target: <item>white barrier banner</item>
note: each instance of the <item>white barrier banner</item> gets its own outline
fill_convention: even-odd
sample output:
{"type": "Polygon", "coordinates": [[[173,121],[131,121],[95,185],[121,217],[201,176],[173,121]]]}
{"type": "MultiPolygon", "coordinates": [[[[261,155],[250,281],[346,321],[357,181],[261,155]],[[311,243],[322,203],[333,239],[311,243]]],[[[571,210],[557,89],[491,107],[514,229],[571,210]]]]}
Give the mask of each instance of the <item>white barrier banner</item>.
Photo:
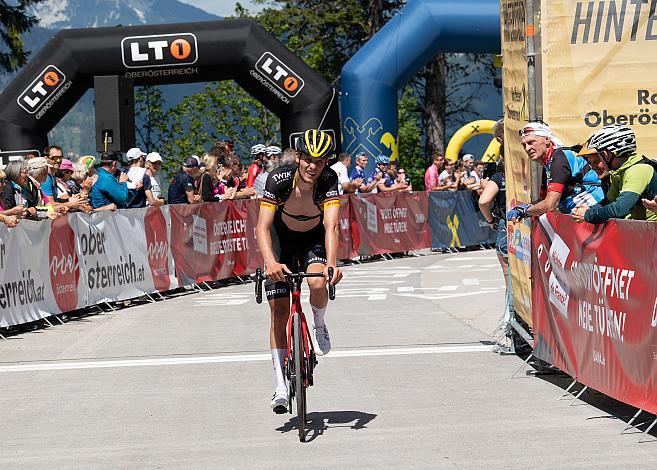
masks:
{"type": "Polygon", "coordinates": [[[22,221],[18,228],[8,229],[0,223],[0,328],[35,321],[59,311],[51,287],[51,277],[48,270],[49,250],[49,242],[51,238],[50,223],[46,229],[40,222],[30,221],[22,221]]]}
{"type": "Polygon", "coordinates": [[[80,258],[81,280],[78,292],[84,292],[86,305],[133,298],[160,290],[168,290],[171,284],[169,273],[173,271],[170,267],[166,221],[161,210],[154,208],[150,210],[148,231],[145,223],[147,210],[127,210],[78,216],[76,229],[77,249],[80,258]],[[159,285],[162,289],[155,288],[155,278],[159,285]]]}

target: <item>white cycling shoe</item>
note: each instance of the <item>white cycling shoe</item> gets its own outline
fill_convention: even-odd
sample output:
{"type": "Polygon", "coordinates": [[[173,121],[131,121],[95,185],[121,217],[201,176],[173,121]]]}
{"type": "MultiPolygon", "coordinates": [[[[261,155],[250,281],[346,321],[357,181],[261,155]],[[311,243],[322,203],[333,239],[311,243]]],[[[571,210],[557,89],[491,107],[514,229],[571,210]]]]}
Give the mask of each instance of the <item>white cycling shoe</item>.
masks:
{"type": "Polygon", "coordinates": [[[323,327],[314,327],[314,334],[318,349],[322,352],[322,356],[328,354],[331,349],[331,343],[329,333],[325,324],[323,327]]]}
{"type": "Polygon", "coordinates": [[[283,414],[288,412],[289,402],[287,391],[276,391],[272,399],[271,403],[271,407],[274,413],[279,414],[283,414]]]}

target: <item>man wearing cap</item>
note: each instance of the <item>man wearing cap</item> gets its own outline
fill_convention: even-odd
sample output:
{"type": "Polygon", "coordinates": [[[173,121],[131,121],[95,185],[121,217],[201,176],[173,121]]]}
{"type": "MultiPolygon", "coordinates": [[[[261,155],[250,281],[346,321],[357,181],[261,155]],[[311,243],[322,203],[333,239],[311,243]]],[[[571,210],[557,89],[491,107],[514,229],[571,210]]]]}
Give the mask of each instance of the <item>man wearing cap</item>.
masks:
{"type": "Polygon", "coordinates": [[[578,157],[569,149],[564,148],[562,142],[552,134],[550,127],[546,123],[536,122],[530,122],[520,130],[521,142],[530,159],[541,164],[546,169],[547,183],[545,198],[533,204],[521,204],[517,205],[507,212],[507,220],[515,222],[529,216],[538,216],[558,208],[561,213],[569,214],[578,204],[593,205],[603,199],[603,193],[598,176],[588,163],[578,157]]]}
{"type": "Polygon", "coordinates": [[[141,208],[146,207],[147,202],[151,205],[162,205],[153,196],[151,191],[152,185],[151,180],[145,168],[145,160],[146,154],[138,148],[131,148],[126,154],[130,167],[128,173],[128,177],[131,183],[135,185],[135,189],[129,187],[130,192],[127,207],[130,208],[141,208]]]}
{"type": "Polygon", "coordinates": [[[146,158],[146,174],[150,177],[152,198],[160,202],[152,204],[148,201],[148,205],[158,206],[164,204],[164,202],[161,196],[161,186],[158,174],[161,169],[163,160],[161,156],[158,152],[150,152],[146,158]]]}
{"type": "Polygon", "coordinates": [[[365,172],[368,162],[368,155],[365,153],[360,153],[356,158],[356,166],[352,170],[348,178],[353,182],[359,182],[358,192],[363,193],[368,193],[373,191],[376,187],[381,176],[379,173],[379,177],[371,182],[365,183],[366,179],[365,172]]]}
{"type": "Polygon", "coordinates": [[[128,180],[128,175],[122,172],[119,173],[119,180],[117,180],[114,175],[118,167],[119,156],[113,152],[103,152],[100,157],[100,166],[97,172],[98,177],[96,183],[92,186],[89,197],[91,207],[95,210],[101,210],[119,208],[126,208],[127,206],[129,192],[127,184],[128,180]]]}
{"type": "Polygon", "coordinates": [[[199,163],[197,159],[190,155],[183,162],[181,171],[174,176],[168,188],[168,204],[193,204],[201,201],[200,195],[195,195],[194,179],[199,176],[199,163]]]}
{"type": "Polygon", "coordinates": [[[481,180],[474,168],[475,164],[475,160],[473,154],[467,154],[463,156],[463,162],[464,168],[463,172],[461,176],[461,182],[467,189],[472,190],[479,190],[481,180]]]}

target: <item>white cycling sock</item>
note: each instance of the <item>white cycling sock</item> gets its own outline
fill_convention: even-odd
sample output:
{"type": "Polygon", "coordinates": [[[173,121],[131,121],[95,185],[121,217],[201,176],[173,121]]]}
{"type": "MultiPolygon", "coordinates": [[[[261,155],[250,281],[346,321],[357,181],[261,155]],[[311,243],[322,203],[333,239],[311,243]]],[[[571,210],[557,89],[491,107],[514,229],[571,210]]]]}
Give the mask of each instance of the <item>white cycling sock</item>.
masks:
{"type": "Polygon", "coordinates": [[[316,328],[321,328],[325,326],[324,320],[326,309],[326,307],[322,308],[318,308],[314,306],[311,305],[313,313],[314,319],[314,324],[316,328]]]}
{"type": "Polygon", "coordinates": [[[284,370],[283,366],[285,357],[287,353],[287,349],[272,349],[271,352],[273,365],[274,367],[276,383],[276,392],[286,392],[287,388],[284,376],[284,370]]]}

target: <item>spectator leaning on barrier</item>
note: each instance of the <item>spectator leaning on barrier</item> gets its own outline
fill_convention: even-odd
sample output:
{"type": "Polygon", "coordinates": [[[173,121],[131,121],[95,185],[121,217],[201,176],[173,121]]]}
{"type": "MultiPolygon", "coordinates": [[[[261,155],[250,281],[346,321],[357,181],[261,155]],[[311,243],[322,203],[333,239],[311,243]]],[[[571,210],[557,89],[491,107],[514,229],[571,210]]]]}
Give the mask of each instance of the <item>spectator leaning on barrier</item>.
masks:
{"type": "Polygon", "coordinates": [[[443,154],[437,152],[433,154],[433,161],[431,165],[426,169],[424,179],[426,191],[433,191],[444,190],[449,189],[439,185],[439,178],[441,174],[444,170],[445,164],[445,158],[443,154]]]}
{"type": "Polygon", "coordinates": [[[1,204],[5,211],[12,209],[10,215],[14,215],[20,218],[27,215],[26,207],[27,203],[22,193],[22,187],[26,184],[28,171],[26,161],[11,161],[5,168],[6,182],[2,190],[1,197],[2,201],[1,204]]]}
{"type": "Polygon", "coordinates": [[[97,171],[97,180],[90,190],[90,203],[93,209],[97,211],[102,210],[114,210],[118,208],[126,208],[128,200],[129,192],[127,184],[128,180],[128,175],[119,171],[119,180],[117,181],[115,174],[118,168],[119,156],[113,152],[103,152],[100,157],[100,165],[97,171]]]}
{"type": "Polygon", "coordinates": [[[133,154],[128,157],[130,163],[129,176],[133,175],[139,181],[135,181],[136,187],[128,204],[128,208],[143,208],[147,205],[154,206],[161,206],[164,202],[160,199],[154,197],[152,190],[152,180],[146,168],[146,160],[147,154],[143,152],[139,149],[135,147],[133,154]]]}
{"type": "MultiPolygon", "coordinates": [[[[481,194],[478,203],[481,212],[491,228],[497,232],[496,245],[496,251],[503,273],[507,289],[506,293],[507,303],[502,322],[502,328],[509,336],[509,322],[511,318],[509,302],[508,251],[507,228],[505,215],[506,211],[506,188],[504,168],[504,135],[503,120],[498,120],[493,127],[493,134],[496,140],[502,144],[499,158],[498,171],[491,176],[481,194]]],[[[512,348],[499,342],[493,348],[493,352],[508,353],[512,352],[512,348]]]]}
{"type": "Polygon", "coordinates": [[[653,200],[657,195],[657,162],[652,163],[644,157],[637,154],[636,138],[634,133],[629,127],[621,125],[610,125],[602,128],[591,136],[577,155],[599,171],[608,171],[610,176],[610,186],[603,200],[599,203],[590,207],[584,204],[578,205],[571,215],[578,222],[585,221],[596,224],[602,223],[612,218],[657,221],[657,214],[640,202],[642,198],[648,201],[653,200]]]}
{"type": "Polygon", "coordinates": [[[518,221],[528,216],[538,216],[558,208],[561,213],[569,214],[573,208],[581,204],[593,205],[603,199],[603,193],[600,181],[597,174],[585,160],[576,157],[572,150],[564,148],[560,140],[553,136],[550,128],[547,124],[536,122],[530,122],[520,130],[521,142],[530,159],[545,167],[547,176],[547,191],[545,198],[533,204],[521,204],[517,205],[507,212],[507,219],[511,221],[518,221]]]}
{"type": "Polygon", "coordinates": [[[161,202],[156,204],[152,204],[147,200],[148,205],[161,205],[165,203],[162,197],[161,183],[159,173],[161,169],[163,160],[161,156],[158,152],[150,152],[146,157],[146,174],[149,176],[151,184],[151,194],[154,199],[161,202]]]}
{"type": "Polygon", "coordinates": [[[168,204],[191,204],[200,202],[201,198],[195,192],[194,180],[199,174],[199,162],[192,155],[183,161],[181,171],[174,176],[168,188],[168,204]]]}
{"type": "MultiPolygon", "coordinates": [[[[18,219],[17,215],[20,217],[22,214],[23,208],[20,206],[5,209],[1,198],[0,201],[0,222],[2,222],[10,228],[15,227],[18,223],[18,219]]],[[[11,185],[11,182],[7,180],[7,176],[4,171],[0,169],[0,194],[4,193],[5,186],[11,185]]]]}
{"type": "Polygon", "coordinates": [[[30,205],[29,209],[32,216],[39,218],[46,218],[54,219],[60,216],[60,212],[66,212],[66,208],[62,206],[55,208],[55,203],[52,197],[45,194],[40,186],[48,179],[49,173],[49,166],[46,158],[42,157],[38,157],[28,160],[28,176],[26,185],[23,188],[23,193],[30,205]],[[36,213],[31,210],[36,208],[36,213]]]}
{"type": "Polygon", "coordinates": [[[474,190],[478,188],[480,182],[480,178],[475,169],[475,162],[473,154],[467,154],[463,156],[463,169],[461,178],[462,182],[468,190],[469,189],[474,190]]]}
{"type": "Polygon", "coordinates": [[[436,187],[431,190],[438,191],[448,190],[451,191],[457,191],[460,183],[460,176],[456,169],[456,163],[449,160],[445,161],[444,169],[439,176],[438,183],[437,187],[436,187]]]}
{"type": "Polygon", "coordinates": [[[218,162],[219,158],[216,154],[211,153],[207,153],[202,156],[202,160],[205,164],[205,166],[201,171],[199,183],[199,194],[203,202],[213,202],[218,200],[216,196],[219,196],[219,192],[217,182],[217,172],[219,164],[218,162]]]}
{"type": "Polygon", "coordinates": [[[338,189],[340,194],[351,193],[355,192],[362,184],[362,179],[357,179],[350,181],[348,173],[348,169],[351,164],[351,155],[347,153],[341,153],[338,157],[338,161],[331,166],[330,168],[334,170],[338,176],[338,189]]]}
{"type": "Polygon", "coordinates": [[[253,185],[257,176],[262,170],[266,163],[267,159],[267,147],[261,144],[257,144],[252,147],[250,152],[253,159],[252,164],[248,168],[246,184],[249,187],[253,187],[253,185]]]}
{"type": "Polygon", "coordinates": [[[406,172],[403,168],[399,168],[396,172],[396,176],[395,183],[399,186],[401,191],[409,192],[413,191],[411,182],[407,178],[406,172]]]}
{"type": "Polygon", "coordinates": [[[46,179],[43,184],[41,189],[45,195],[52,199],[52,201],[63,201],[58,197],[57,190],[57,173],[60,167],[60,165],[63,159],[63,152],[60,146],[53,146],[45,147],[43,155],[46,159],[48,167],[48,174],[46,179]]]}
{"type": "MultiPolygon", "coordinates": [[[[230,157],[231,166],[233,171],[233,179],[236,183],[237,190],[234,197],[236,199],[247,199],[255,196],[255,189],[253,184],[249,186],[247,182],[249,175],[244,175],[243,167],[238,157],[234,153],[230,157]]],[[[263,161],[263,167],[269,161],[265,158],[263,161]]],[[[255,183],[255,178],[252,182],[255,183]]]]}
{"type": "Polygon", "coordinates": [[[350,181],[355,182],[360,182],[360,184],[357,191],[360,193],[368,193],[373,191],[378,183],[378,179],[370,182],[366,183],[365,169],[367,168],[368,161],[368,157],[366,153],[360,153],[356,158],[356,164],[349,175],[350,181]]]}

